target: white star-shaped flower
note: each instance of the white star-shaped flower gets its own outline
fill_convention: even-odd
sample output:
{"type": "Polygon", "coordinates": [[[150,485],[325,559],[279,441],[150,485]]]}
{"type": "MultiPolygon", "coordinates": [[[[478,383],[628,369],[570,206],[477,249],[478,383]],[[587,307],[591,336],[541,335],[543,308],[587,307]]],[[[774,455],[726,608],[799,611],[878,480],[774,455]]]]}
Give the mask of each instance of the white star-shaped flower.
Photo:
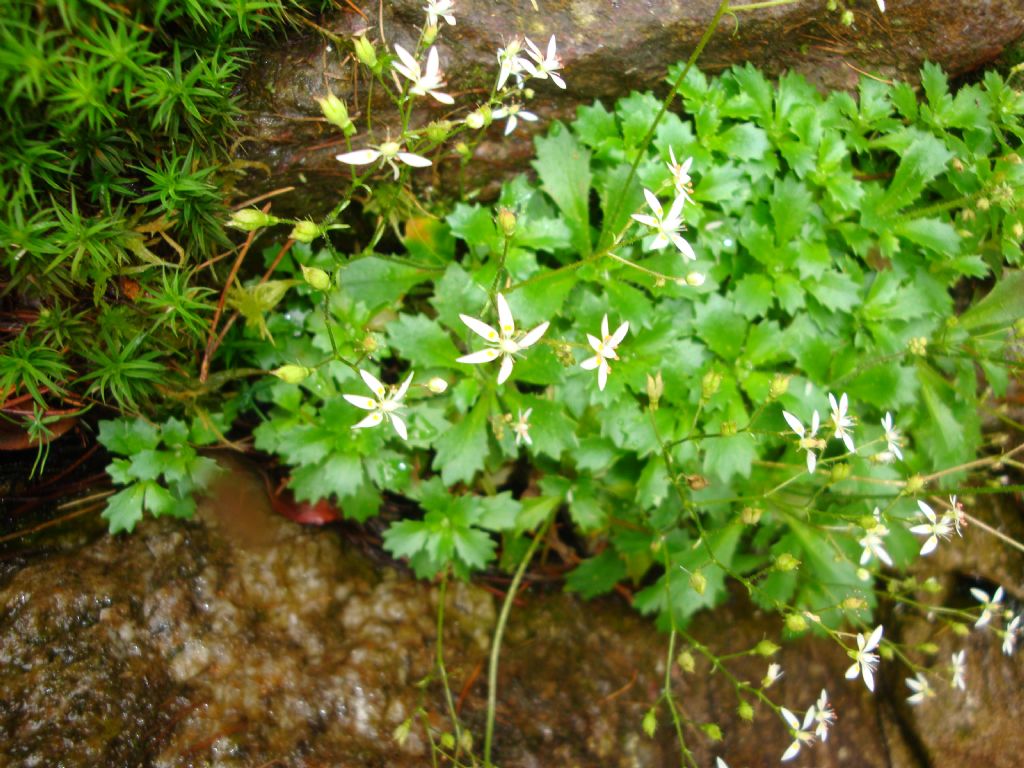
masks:
{"type": "Polygon", "coordinates": [[[396,411],[406,406],[401,402],[406,394],[414,374],[412,371],[400,386],[388,388],[374,376],[364,370],[359,370],[360,376],[377,398],[348,394],[343,394],[344,399],[354,406],[372,412],[351,428],[359,429],[376,427],[384,421],[389,421],[397,434],[404,440],[408,437],[406,425],[396,411]]]}
{"type": "Polygon", "coordinates": [[[869,637],[865,638],[864,633],[858,633],[857,640],[858,650],[849,652],[850,657],[854,659],[854,663],[846,672],[845,677],[850,680],[855,679],[861,675],[868,690],[874,692],[874,671],[878,663],[879,658],[877,654],[873,653],[874,649],[878,647],[884,628],[880,625],[874,629],[869,637]]]}
{"type": "Polygon", "coordinates": [[[949,496],[950,509],[943,512],[943,519],[949,523],[952,524],[958,536],[963,537],[962,528],[967,526],[966,515],[962,503],[959,502],[955,494],[949,496]]]}
{"type": "Polygon", "coordinates": [[[830,418],[834,432],[834,437],[843,441],[849,451],[854,452],[855,447],[852,435],[853,419],[848,416],[848,398],[846,393],[842,394],[838,402],[831,392],[828,396],[831,408],[831,414],[830,418]]]}
{"type": "Polygon", "coordinates": [[[421,70],[420,65],[410,53],[400,45],[395,44],[394,48],[400,60],[391,64],[394,69],[412,82],[412,86],[409,90],[410,94],[423,96],[428,94],[440,103],[448,105],[454,104],[454,99],[440,90],[446,86],[439,68],[439,55],[435,46],[431,46],[428,52],[425,70],[421,70]]]}
{"type": "Polygon", "coordinates": [[[929,698],[933,698],[936,694],[928,680],[923,673],[919,672],[912,678],[907,678],[904,683],[911,689],[912,693],[906,700],[912,705],[916,705],[929,698]]]}
{"type": "Polygon", "coordinates": [[[587,370],[597,369],[599,389],[603,391],[606,385],[608,376],[611,370],[608,360],[618,360],[616,349],[628,332],[629,326],[628,322],[623,322],[614,333],[609,333],[608,316],[604,315],[601,325],[601,335],[600,339],[587,333],[587,338],[596,355],[581,362],[581,367],[587,370]]]}
{"type": "Polygon", "coordinates": [[[884,434],[887,444],[886,453],[892,455],[897,459],[902,460],[903,456],[901,449],[902,443],[902,437],[894,426],[893,418],[890,412],[886,412],[885,417],[881,420],[881,424],[884,430],[884,434]]]}
{"type": "Polygon", "coordinates": [[[533,442],[529,434],[530,426],[529,419],[532,413],[532,407],[525,411],[519,410],[518,419],[512,428],[515,435],[515,443],[518,447],[524,441],[528,446],[532,446],[533,442]]]}
{"type": "Polygon", "coordinates": [[[453,14],[454,8],[454,4],[453,0],[427,0],[427,4],[423,9],[427,15],[427,26],[438,26],[438,19],[443,19],[448,25],[455,26],[456,20],[453,14]]]}
{"type": "Polygon", "coordinates": [[[782,415],[793,431],[799,438],[799,448],[807,451],[807,464],[808,472],[814,473],[818,456],[815,452],[824,448],[824,441],[815,436],[820,425],[820,416],[816,409],[812,416],[810,429],[806,429],[800,420],[791,413],[784,411],[782,415]]]}
{"type": "Polygon", "coordinates": [[[541,51],[529,38],[525,39],[528,55],[535,60],[533,64],[526,60],[521,60],[522,64],[532,76],[541,79],[550,78],[560,89],[566,89],[566,84],[557,71],[563,67],[562,58],[556,53],[556,39],[553,34],[549,40],[546,51],[543,55],[541,51]]]}
{"type": "Polygon", "coordinates": [[[527,333],[517,332],[511,312],[506,300],[502,294],[497,294],[496,301],[499,321],[500,333],[490,326],[477,319],[460,313],[460,318],[472,331],[480,336],[491,345],[489,348],[459,357],[456,362],[471,364],[479,364],[491,362],[501,356],[502,360],[497,380],[500,386],[510,377],[514,364],[514,358],[520,351],[533,345],[540,339],[549,327],[549,322],[545,321],[527,333]]]}
{"type": "Polygon", "coordinates": [[[499,73],[496,85],[496,90],[502,90],[510,76],[516,77],[518,88],[523,86],[523,72],[532,70],[532,64],[520,55],[523,51],[521,38],[515,37],[505,47],[498,50],[497,55],[499,66],[499,73]]]}
{"type": "Polygon", "coordinates": [[[1013,654],[1015,649],[1018,637],[1021,632],[1021,625],[1022,619],[1020,613],[1011,620],[1007,627],[1003,638],[1002,649],[1003,654],[1009,656],[1013,654]]]}
{"type": "Polygon", "coordinates": [[[879,521],[872,527],[865,529],[865,534],[858,542],[863,549],[859,562],[862,566],[868,564],[873,557],[877,557],[880,561],[889,566],[894,566],[891,558],[884,547],[884,537],[889,534],[889,529],[879,521]]]}
{"type": "Polygon", "coordinates": [[[987,625],[991,621],[994,611],[1001,605],[1004,594],[1003,588],[999,586],[991,598],[985,591],[977,588],[971,588],[970,592],[982,605],[982,612],[976,621],[974,626],[977,628],[987,625]]]}
{"type": "Polygon", "coordinates": [[[784,707],[780,708],[780,713],[787,724],[794,739],[782,756],[781,761],[785,762],[796,757],[804,745],[811,745],[814,741],[814,734],[810,727],[814,721],[815,708],[813,706],[807,710],[802,724],[794,714],[784,707]]]}
{"type": "Polygon", "coordinates": [[[399,169],[395,161],[397,160],[408,166],[419,168],[431,166],[432,162],[428,159],[412,153],[402,151],[399,143],[388,140],[374,148],[358,150],[337,155],[336,159],[341,162],[354,165],[363,165],[372,163],[380,159],[382,167],[386,164],[392,168],[396,180],[399,176],[399,169]]]}
{"type": "Polygon", "coordinates": [[[692,182],[689,171],[693,161],[692,157],[687,158],[681,162],[677,162],[673,148],[669,146],[670,157],[670,161],[667,166],[672,176],[675,191],[677,195],[683,198],[685,202],[692,202],[693,189],[692,182]]]}
{"type": "Polygon", "coordinates": [[[965,680],[966,668],[965,649],[951,655],[951,687],[966,691],[966,686],[965,680]]]}
{"type": "Polygon", "coordinates": [[[656,230],[657,234],[649,246],[653,250],[661,250],[671,242],[680,251],[685,258],[692,261],[696,261],[696,253],[687,241],[680,236],[679,232],[683,227],[681,212],[686,200],[685,196],[677,196],[666,214],[658,198],[649,190],[644,188],[644,196],[653,215],[643,214],[633,214],[631,218],[656,230]]]}
{"type": "Polygon", "coordinates": [[[522,108],[522,104],[512,103],[504,107],[494,110],[492,114],[493,119],[498,120],[503,118],[507,119],[504,135],[509,135],[515,130],[519,119],[534,122],[538,120],[537,115],[522,108]]]}
{"type": "Polygon", "coordinates": [[[952,530],[950,522],[945,518],[937,519],[934,511],[925,501],[919,500],[918,505],[920,510],[927,522],[910,528],[911,532],[920,535],[925,535],[929,537],[922,546],[919,554],[923,556],[934,551],[940,538],[948,539],[952,530]]]}
{"type": "Polygon", "coordinates": [[[836,719],[836,715],[834,710],[828,700],[827,692],[823,689],[814,707],[814,719],[817,724],[815,730],[815,734],[822,742],[826,742],[828,737],[829,731],[836,719]]]}

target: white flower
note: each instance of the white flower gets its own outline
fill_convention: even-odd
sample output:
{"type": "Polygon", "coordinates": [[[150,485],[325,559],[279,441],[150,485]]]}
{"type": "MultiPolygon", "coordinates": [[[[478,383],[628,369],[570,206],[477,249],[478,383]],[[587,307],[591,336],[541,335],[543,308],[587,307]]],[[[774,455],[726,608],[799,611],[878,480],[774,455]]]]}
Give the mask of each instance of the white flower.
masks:
{"type": "Polygon", "coordinates": [[[351,428],[356,429],[376,427],[386,420],[390,422],[396,433],[404,440],[408,437],[405,422],[395,411],[406,406],[401,402],[406,394],[414,374],[410,372],[404,382],[398,387],[386,387],[376,377],[363,370],[359,370],[360,375],[365,383],[376,396],[376,399],[359,395],[343,394],[344,399],[354,406],[372,412],[351,428]]]}
{"type": "Polygon", "coordinates": [[[533,122],[538,120],[538,117],[533,113],[522,108],[522,104],[512,103],[506,107],[502,107],[493,111],[492,116],[495,120],[507,118],[506,127],[503,135],[508,135],[512,133],[518,124],[518,119],[521,119],[533,122]]]}
{"type": "Polygon", "coordinates": [[[670,161],[667,166],[673,178],[674,188],[677,195],[683,197],[685,202],[692,202],[693,188],[689,170],[693,162],[693,158],[689,157],[680,163],[676,159],[674,153],[673,148],[669,146],[670,157],[670,161]]]}
{"type": "Polygon", "coordinates": [[[581,367],[587,370],[597,369],[599,389],[603,392],[611,369],[608,363],[609,359],[619,359],[616,350],[628,332],[629,326],[628,322],[622,323],[613,334],[609,333],[608,317],[605,313],[601,325],[601,338],[599,339],[587,333],[588,340],[596,355],[579,363],[581,367]]]}
{"type": "Polygon", "coordinates": [[[858,633],[857,639],[858,651],[849,653],[850,657],[854,659],[854,664],[846,671],[845,678],[854,679],[861,675],[868,690],[874,692],[874,671],[878,663],[878,655],[872,652],[877,648],[883,633],[883,628],[880,624],[867,639],[862,633],[858,633]]]}
{"type": "Polygon", "coordinates": [[[525,39],[528,54],[536,63],[532,64],[526,60],[521,60],[522,64],[532,76],[541,79],[550,78],[561,90],[566,88],[565,82],[557,72],[563,65],[561,57],[556,53],[556,37],[552,35],[548,43],[546,53],[542,54],[540,50],[529,38],[525,39]]]}
{"type": "Polygon", "coordinates": [[[784,707],[780,709],[780,713],[788,725],[794,740],[781,757],[781,761],[785,762],[797,756],[803,746],[812,744],[814,740],[814,733],[809,729],[814,720],[815,710],[813,706],[807,710],[802,724],[794,714],[784,707]]]}
{"type": "Polygon", "coordinates": [[[902,438],[898,431],[894,428],[892,415],[887,411],[885,417],[881,420],[881,424],[884,430],[887,444],[886,453],[890,454],[900,460],[904,458],[901,450],[902,438]]]}
{"type": "Polygon", "coordinates": [[[519,409],[518,420],[512,427],[515,434],[515,443],[518,447],[523,441],[530,447],[533,442],[529,434],[530,425],[529,420],[533,408],[529,408],[525,412],[519,409]]]}
{"type": "Polygon", "coordinates": [[[683,255],[687,260],[696,261],[696,254],[692,247],[678,233],[683,227],[682,219],[680,213],[687,199],[683,196],[677,196],[666,215],[656,196],[649,190],[645,188],[644,195],[648,205],[654,215],[640,214],[633,214],[632,218],[637,221],[656,230],[657,235],[649,247],[654,250],[660,250],[671,242],[683,255]]]}
{"type": "Polygon", "coordinates": [[[1003,639],[1002,648],[1002,653],[1008,656],[1013,655],[1018,637],[1021,631],[1021,615],[1017,614],[1008,625],[1003,639]]]}
{"type": "Polygon", "coordinates": [[[966,691],[965,677],[966,669],[965,650],[962,650],[958,653],[951,654],[951,687],[966,691]]]}
{"type": "Polygon", "coordinates": [[[884,538],[890,531],[880,520],[880,510],[876,507],[874,511],[875,524],[865,530],[865,535],[858,542],[863,549],[859,562],[862,566],[867,564],[874,556],[881,561],[892,568],[893,562],[884,547],[884,538]]]}
{"type": "Polygon", "coordinates": [[[929,698],[935,697],[936,693],[923,673],[918,672],[914,678],[907,678],[904,683],[911,689],[912,693],[907,699],[910,704],[916,705],[929,698]]]}
{"type": "Polygon", "coordinates": [[[814,719],[817,724],[815,730],[815,735],[823,742],[827,741],[829,730],[836,720],[835,712],[828,701],[827,691],[823,689],[818,700],[814,706],[814,719]]]}
{"type": "Polygon", "coordinates": [[[961,528],[967,526],[966,518],[963,506],[957,499],[957,495],[951,495],[949,498],[951,508],[943,513],[943,519],[953,525],[958,536],[963,537],[961,528]]]}
{"type": "Polygon", "coordinates": [[[427,15],[427,26],[437,26],[439,18],[444,20],[448,24],[452,26],[456,26],[456,19],[452,13],[454,9],[454,4],[453,0],[427,0],[427,5],[423,9],[427,15]]]}
{"type": "Polygon", "coordinates": [[[522,51],[522,40],[518,37],[512,39],[505,48],[498,49],[497,56],[500,68],[496,86],[496,90],[503,90],[509,76],[515,76],[519,87],[523,84],[522,72],[532,69],[532,64],[520,55],[522,51]]]}
{"type": "Polygon", "coordinates": [[[846,393],[842,394],[838,402],[831,392],[828,396],[831,408],[831,414],[830,418],[834,431],[834,437],[843,441],[849,451],[854,452],[855,447],[851,431],[854,421],[847,415],[848,405],[848,398],[846,393]]]}
{"type": "Polygon", "coordinates": [[[548,329],[550,323],[546,321],[524,334],[516,331],[510,308],[502,294],[497,294],[496,301],[499,320],[500,333],[490,326],[477,319],[460,313],[461,320],[474,332],[486,340],[492,347],[457,358],[457,363],[478,364],[491,362],[502,356],[502,360],[497,380],[499,385],[505,382],[511,374],[514,364],[514,356],[522,350],[534,345],[548,329]]]}
{"type": "Polygon", "coordinates": [[[951,532],[951,527],[949,521],[945,519],[937,519],[934,510],[924,501],[918,500],[918,507],[928,522],[909,528],[911,532],[920,535],[928,535],[929,537],[922,546],[919,554],[923,556],[932,552],[937,546],[939,538],[948,539],[951,532]]]}
{"type": "Polygon", "coordinates": [[[395,44],[394,48],[401,61],[392,63],[393,68],[412,82],[412,86],[409,90],[410,94],[423,96],[429,94],[440,103],[448,105],[454,104],[454,100],[451,96],[440,91],[445,85],[442,75],[439,69],[439,56],[435,46],[431,46],[428,52],[425,71],[421,71],[420,65],[410,53],[400,45],[395,44]]]}
{"type": "Polygon", "coordinates": [[[981,627],[989,624],[993,615],[993,611],[1001,604],[1004,594],[1003,588],[1000,585],[990,599],[987,593],[980,589],[974,588],[970,589],[971,594],[981,603],[983,609],[981,614],[975,623],[975,627],[981,627]]]}
{"type": "Polygon", "coordinates": [[[392,168],[396,180],[399,175],[399,169],[395,162],[396,159],[409,166],[419,168],[431,166],[432,162],[428,159],[415,154],[401,151],[401,144],[389,140],[371,149],[364,149],[337,155],[336,159],[341,162],[356,165],[365,165],[382,159],[382,167],[385,163],[392,168]]]}
{"type": "Polygon", "coordinates": [[[783,676],[781,665],[777,663],[770,663],[766,673],[761,682],[762,688],[767,688],[774,684],[779,679],[783,676]]]}
{"type": "Polygon", "coordinates": [[[807,464],[808,472],[814,473],[816,467],[817,455],[815,451],[824,448],[824,441],[815,436],[820,425],[820,416],[816,409],[812,415],[811,425],[808,431],[799,419],[785,410],[782,415],[793,431],[799,438],[799,448],[807,451],[807,464]]]}

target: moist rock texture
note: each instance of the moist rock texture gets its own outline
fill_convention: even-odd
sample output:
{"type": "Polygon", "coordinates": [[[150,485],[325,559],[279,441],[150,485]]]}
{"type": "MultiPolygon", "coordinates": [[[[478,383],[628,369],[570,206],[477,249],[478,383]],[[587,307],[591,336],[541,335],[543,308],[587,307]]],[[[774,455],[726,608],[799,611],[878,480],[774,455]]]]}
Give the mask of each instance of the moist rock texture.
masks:
{"type": "MultiPolygon", "coordinates": [[[[421,709],[434,728],[448,729],[441,689],[427,679],[433,664],[438,589],[345,543],[335,531],[301,527],[271,514],[260,478],[235,470],[194,522],[148,521],[130,536],[100,538],[29,558],[0,572],[0,766],[304,767],[430,766],[429,748],[420,718],[402,746],[393,740],[394,728],[421,709]]],[[[510,619],[501,660],[494,759],[504,768],[559,766],[679,766],[672,724],[663,708],[654,739],[642,735],[640,723],[663,683],[667,638],[617,599],[587,603],[533,586],[522,593],[510,619]]],[[[773,689],[777,699],[802,710],[827,686],[840,720],[828,743],[813,746],[795,765],[866,767],[964,766],[971,755],[984,754],[987,766],[1010,767],[1023,752],[1020,657],[1006,661],[989,635],[979,635],[969,643],[969,693],[941,696],[913,710],[905,705],[902,676],[890,678],[884,661],[876,695],[841,677],[850,660],[833,644],[806,639],[786,646],[777,657],[786,673],[773,689]]],[[[719,722],[726,738],[719,744],[688,728],[686,737],[702,767],[722,754],[732,766],[774,765],[790,740],[777,717],[761,705],[752,724],[738,719],[732,686],[695,652],[694,673],[672,669],[678,700],[692,724],[719,722]]],[[[445,650],[456,705],[480,747],[486,696],[487,653],[495,619],[496,597],[484,586],[453,584],[448,590],[445,650]]],[[[778,617],[763,615],[736,594],[726,607],[700,617],[687,631],[720,654],[741,650],[778,633],[778,617]]],[[[746,656],[729,667],[739,679],[757,681],[764,675],[767,659],[746,656]]],[[[922,625],[886,628],[913,638],[922,625]]],[[[951,638],[939,660],[961,645],[951,638]]]]}
{"type": "MultiPolygon", "coordinates": [[[[720,3],[715,0],[538,0],[539,12],[527,1],[457,0],[455,28],[443,25],[437,43],[451,94],[459,105],[474,106],[477,93],[489,93],[497,69],[496,50],[515,35],[523,33],[542,46],[555,34],[568,88],[562,92],[548,81],[533,81],[538,94],[528,108],[542,118],[535,124],[522,124],[512,137],[503,137],[497,125],[479,148],[463,182],[492,194],[495,182],[525,168],[532,153],[529,132],[543,130],[552,119],[572,119],[578,106],[599,99],[608,104],[636,89],[664,92],[667,67],[691,56],[720,3]]],[[[725,17],[697,63],[709,73],[749,61],[774,77],[792,69],[824,88],[854,88],[862,71],[881,77],[915,80],[923,62],[933,61],[955,75],[983,66],[1024,35],[1024,0],[890,0],[883,15],[873,0],[840,3],[854,11],[853,26],[842,24],[840,11],[828,11],[825,0],[808,1],[725,17]]],[[[339,38],[332,44],[311,27],[264,48],[255,59],[240,98],[251,119],[244,130],[246,159],[261,165],[264,173],[253,177],[251,187],[273,189],[292,183],[298,190],[275,200],[275,209],[297,210],[304,215],[332,208],[349,172],[333,158],[346,147],[339,133],[323,120],[316,99],[332,91],[348,102],[357,125],[364,126],[367,84],[356,70],[348,39],[363,32],[380,47],[380,26],[387,35],[386,44],[414,48],[423,19],[423,0],[395,0],[379,5],[375,2],[338,3],[338,10],[318,20],[318,26],[339,38]]],[[[461,162],[454,156],[436,159],[434,173],[422,172],[417,178],[442,190],[453,188],[461,162]]],[[[372,119],[379,130],[397,120],[384,99],[373,104],[372,119]]],[[[426,97],[418,102],[417,112],[425,121],[444,117],[446,109],[426,97]]],[[[353,146],[363,146],[366,138],[355,136],[353,146]]]]}

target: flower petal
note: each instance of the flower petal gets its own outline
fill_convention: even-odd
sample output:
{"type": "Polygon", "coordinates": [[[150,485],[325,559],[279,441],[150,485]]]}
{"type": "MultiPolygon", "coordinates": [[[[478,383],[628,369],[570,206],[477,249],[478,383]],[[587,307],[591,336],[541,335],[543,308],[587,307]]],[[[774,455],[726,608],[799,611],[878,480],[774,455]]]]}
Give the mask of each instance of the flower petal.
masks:
{"type": "Polygon", "coordinates": [[[402,400],[405,396],[407,392],[414,375],[414,371],[410,371],[409,375],[403,382],[396,394],[392,399],[396,402],[402,400]]]}
{"type": "Polygon", "coordinates": [[[493,348],[489,348],[480,351],[462,356],[457,358],[456,362],[468,364],[479,364],[491,362],[497,358],[501,354],[499,349],[493,348]]]}
{"type": "Polygon", "coordinates": [[[365,410],[376,410],[378,407],[378,402],[372,398],[363,396],[348,394],[343,394],[343,398],[352,405],[365,410]]]}
{"type": "Polygon", "coordinates": [[[460,314],[460,319],[474,332],[486,340],[495,343],[499,340],[499,335],[497,331],[487,324],[477,319],[464,314],[460,314]]]}
{"type": "Polygon", "coordinates": [[[598,378],[599,390],[603,391],[606,385],[608,376],[611,370],[606,361],[603,361],[598,370],[598,378]]]}
{"type": "Polygon", "coordinates": [[[627,334],[629,329],[629,322],[624,322],[616,329],[609,342],[609,346],[616,347],[620,344],[627,334]]]}
{"type": "Polygon", "coordinates": [[[518,348],[523,349],[528,348],[534,344],[544,335],[550,324],[547,320],[527,333],[522,340],[518,342],[518,348]]]}
{"type": "Polygon", "coordinates": [[[409,166],[418,168],[427,167],[432,165],[432,161],[428,159],[412,153],[406,152],[400,152],[396,154],[400,161],[409,166]]]}
{"type": "Polygon", "coordinates": [[[381,157],[381,151],[370,149],[363,149],[337,155],[336,159],[341,162],[356,165],[362,165],[372,163],[381,157]]]}
{"type": "Polygon", "coordinates": [[[359,371],[361,377],[368,388],[376,394],[379,398],[383,398],[386,392],[386,388],[376,377],[364,370],[359,371]]]}
{"type": "Polygon", "coordinates": [[[601,357],[595,356],[582,361],[580,364],[581,367],[586,370],[591,370],[595,369],[600,365],[601,361],[601,357]]]}
{"type": "Polygon", "coordinates": [[[407,429],[403,419],[396,414],[392,413],[390,416],[390,420],[395,431],[403,440],[407,440],[408,436],[407,429]]]}
{"type": "Polygon", "coordinates": [[[507,354],[503,356],[497,379],[497,384],[501,385],[508,379],[512,372],[514,365],[514,358],[510,355],[507,354]]]}
{"type": "Polygon", "coordinates": [[[803,437],[805,433],[805,429],[801,421],[792,414],[787,411],[783,411],[782,414],[787,423],[790,427],[798,436],[803,437]]]}
{"type": "Polygon", "coordinates": [[[503,337],[508,338],[514,333],[515,329],[514,320],[509,306],[504,296],[500,292],[496,296],[496,303],[499,321],[499,327],[503,337]]]}
{"type": "Polygon", "coordinates": [[[353,425],[352,429],[359,429],[377,427],[383,420],[383,414],[379,411],[370,414],[357,424],[353,425]]]}

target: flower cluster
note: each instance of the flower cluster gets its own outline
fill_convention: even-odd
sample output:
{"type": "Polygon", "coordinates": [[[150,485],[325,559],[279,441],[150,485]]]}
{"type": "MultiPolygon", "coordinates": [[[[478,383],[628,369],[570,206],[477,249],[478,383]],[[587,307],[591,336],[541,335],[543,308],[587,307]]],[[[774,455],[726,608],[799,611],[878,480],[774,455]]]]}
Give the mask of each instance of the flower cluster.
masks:
{"type": "Polygon", "coordinates": [[[817,738],[823,742],[827,741],[830,728],[834,724],[836,717],[835,713],[829,702],[827,692],[823,689],[817,701],[807,709],[802,720],[785,707],[780,708],[779,712],[788,727],[793,738],[792,742],[780,758],[782,762],[788,761],[796,757],[804,746],[810,746],[817,738]]]}
{"type": "MultiPolygon", "coordinates": [[[[818,411],[814,410],[808,427],[792,413],[783,410],[782,415],[793,432],[799,438],[798,447],[807,452],[806,460],[808,472],[814,472],[821,453],[827,447],[827,441],[817,435],[821,424],[821,417],[818,411]]],[[[857,451],[853,435],[855,421],[849,413],[849,398],[845,392],[838,399],[830,392],[828,398],[830,407],[829,422],[832,432],[831,439],[840,440],[851,454],[857,451]]],[[[881,421],[887,448],[874,457],[876,461],[887,462],[902,458],[902,439],[894,425],[892,414],[888,412],[881,421]]]]}

